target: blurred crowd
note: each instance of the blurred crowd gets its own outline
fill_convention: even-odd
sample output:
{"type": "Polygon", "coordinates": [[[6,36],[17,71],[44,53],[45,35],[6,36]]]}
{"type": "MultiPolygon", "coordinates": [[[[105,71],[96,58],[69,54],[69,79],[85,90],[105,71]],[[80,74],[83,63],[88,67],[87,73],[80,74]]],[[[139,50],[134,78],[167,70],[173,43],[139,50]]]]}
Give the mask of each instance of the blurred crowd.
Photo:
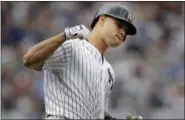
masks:
{"type": "Polygon", "coordinates": [[[109,49],[105,56],[112,65],[116,75],[116,80],[110,99],[109,107],[110,113],[114,116],[121,117],[125,116],[127,112],[132,113],[137,115],[141,115],[145,118],[184,118],[184,6],[183,2],[99,2],[23,2],[1,2],[1,58],[1,108],[2,112],[1,116],[8,119],[43,118],[45,114],[44,108],[43,89],[43,72],[39,72],[26,69],[23,65],[22,57],[29,47],[47,38],[63,31],[65,27],[72,26],[79,24],[83,24],[90,28],[91,22],[98,8],[105,3],[119,3],[126,6],[133,12],[134,20],[133,22],[136,26],[138,31],[136,36],[127,36],[126,42],[118,48],[109,49]]]}

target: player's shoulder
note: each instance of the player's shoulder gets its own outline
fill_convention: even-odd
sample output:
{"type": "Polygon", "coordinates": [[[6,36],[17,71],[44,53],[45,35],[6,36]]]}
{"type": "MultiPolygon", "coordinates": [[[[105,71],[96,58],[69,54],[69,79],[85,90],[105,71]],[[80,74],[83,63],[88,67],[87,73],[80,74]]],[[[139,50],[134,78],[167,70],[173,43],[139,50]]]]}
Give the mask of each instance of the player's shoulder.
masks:
{"type": "Polygon", "coordinates": [[[64,42],[63,45],[70,44],[74,46],[76,45],[80,45],[83,40],[78,38],[74,38],[76,39],[71,39],[64,42]]]}
{"type": "Polygon", "coordinates": [[[104,63],[106,66],[107,67],[112,68],[111,64],[107,61],[105,57],[104,58],[104,63]]]}
{"type": "Polygon", "coordinates": [[[106,59],[105,57],[104,59],[104,63],[106,66],[107,67],[111,67],[111,65],[106,59]]]}
{"type": "Polygon", "coordinates": [[[114,82],[115,80],[115,74],[113,68],[109,62],[105,60],[106,68],[109,75],[112,76],[113,80],[114,82]]]}
{"type": "Polygon", "coordinates": [[[71,39],[64,42],[61,46],[62,47],[67,48],[71,47],[69,48],[74,49],[81,47],[82,44],[81,43],[82,40],[78,38],[74,39],[71,39]]]}
{"type": "Polygon", "coordinates": [[[113,75],[114,73],[114,71],[112,66],[105,58],[105,62],[104,65],[105,63],[107,70],[108,68],[113,75]]]}
{"type": "Polygon", "coordinates": [[[78,38],[74,39],[71,39],[67,40],[62,44],[73,44],[78,42],[79,41],[81,40],[78,38]]]}

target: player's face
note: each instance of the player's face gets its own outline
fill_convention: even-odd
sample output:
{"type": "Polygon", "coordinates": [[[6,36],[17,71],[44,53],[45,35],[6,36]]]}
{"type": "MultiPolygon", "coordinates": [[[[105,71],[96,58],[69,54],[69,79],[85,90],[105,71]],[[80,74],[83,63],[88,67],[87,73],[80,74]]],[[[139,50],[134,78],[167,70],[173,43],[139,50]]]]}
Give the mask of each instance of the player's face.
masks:
{"type": "Polygon", "coordinates": [[[107,45],[111,47],[116,47],[123,43],[125,41],[126,35],[128,29],[128,25],[125,23],[126,24],[121,24],[121,22],[111,17],[107,17],[105,18],[106,20],[104,22],[102,30],[104,32],[102,32],[104,40],[107,45]]]}

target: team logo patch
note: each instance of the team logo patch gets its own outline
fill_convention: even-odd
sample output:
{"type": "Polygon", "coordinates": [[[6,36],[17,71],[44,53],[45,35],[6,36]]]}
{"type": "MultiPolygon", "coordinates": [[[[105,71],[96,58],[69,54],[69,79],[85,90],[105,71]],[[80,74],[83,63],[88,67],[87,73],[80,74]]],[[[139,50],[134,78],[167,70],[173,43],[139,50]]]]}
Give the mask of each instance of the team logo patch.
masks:
{"type": "Polygon", "coordinates": [[[129,21],[132,21],[132,15],[129,11],[127,18],[129,21]]]}

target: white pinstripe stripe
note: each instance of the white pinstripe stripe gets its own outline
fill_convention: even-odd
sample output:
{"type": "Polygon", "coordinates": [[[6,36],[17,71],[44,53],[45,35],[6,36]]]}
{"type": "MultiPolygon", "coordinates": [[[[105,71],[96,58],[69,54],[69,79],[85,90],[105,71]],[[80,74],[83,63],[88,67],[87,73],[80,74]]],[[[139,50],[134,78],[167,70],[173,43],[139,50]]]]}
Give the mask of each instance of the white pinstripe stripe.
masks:
{"type": "MultiPolygon", "coordinates": [[[[107,61],[102,64],[102,60],[101,55],[96,48],[86,41],[74,40],[69,40],[60,47],[55,52],[45,63],[44,67],[44,72],[45,86],[44,88],[46,93],[45,98],[46,113],[59,116],[64,116],[68,118],[77,119],[96,119],[103,118],[105,106],[106,108],[108,103],[108,98],[110,91],[110,87],[112,83],[109,83],[109,75],[107,71],[107,67],[108,68],[113,71],[107,61]],[[67,53],[65,49],[67,45],[67,53]],[[62,57],[67,56],[69,57],[62,57]]],[[[112,72],[112,73],[114,77],[114,73],[112,72]]]]}

